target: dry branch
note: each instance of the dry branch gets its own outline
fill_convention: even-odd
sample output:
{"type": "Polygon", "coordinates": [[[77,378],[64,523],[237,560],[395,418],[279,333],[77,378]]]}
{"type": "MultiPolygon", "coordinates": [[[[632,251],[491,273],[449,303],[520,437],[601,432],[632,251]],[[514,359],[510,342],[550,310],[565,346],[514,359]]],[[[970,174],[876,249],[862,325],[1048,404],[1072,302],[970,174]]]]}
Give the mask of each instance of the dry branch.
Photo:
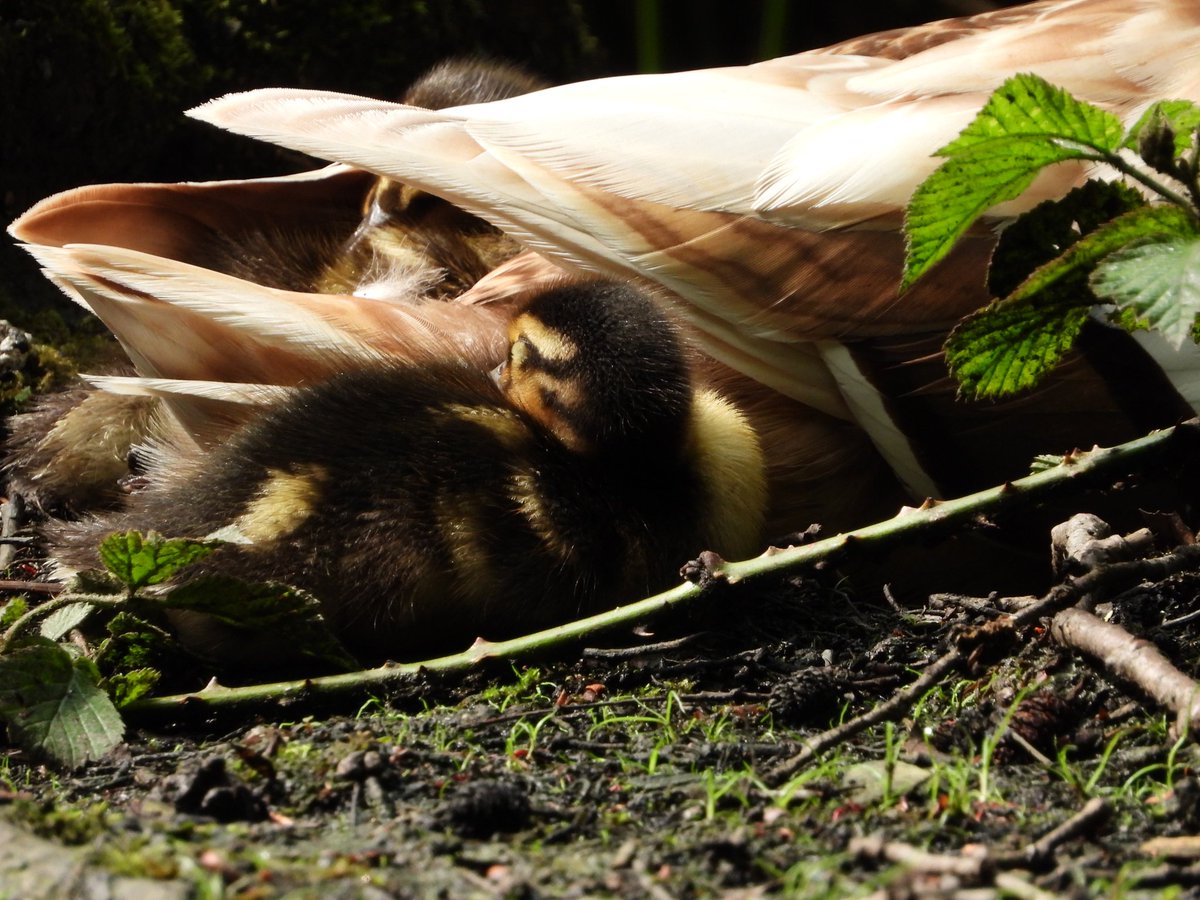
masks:
{"type": "Polygon", "coordinates": [[[982,847],[980,853],[973,855],[939,854],[929,852],[900,841],[885,841],[879,834],[851,839],[848,850],[852,855],[864,859],[895,863],[920,874],[931,874],[948,875],[973,882],[978,881],[991,871],[991,859],[982,847]]]}
{"type": "Polygon", "coordinates": [[[1097,797],[1090,800],[1073,816],[1025,848],[1019,857],[1027,864],[1036,866],[1044,864],[1051,859],[1060,845],[1073,839],[1094,833],[1106,823],[1113,813],[1113,807],[1106,799],[1097,797]]]}
{"type": "Polygon", "coordinates": [[[1065,646],[1080,650],[1098,660],[1108,672],[1125,681],[1133,684],[1155,700],[1176,713],[1178,728],[1195,735],[1200,724],[1200,684],[1176,668],[1152,642],[1136,637],[1120,626],[1103,620],[1083,609],[1073,608],[1057,613],[1052,622],[1050,632],[1053,638],[1065,646]]]}
{"type": "Polygon", "coordinates": [[[775,783],[785,780],[818,755],[874,725],[901,717],[931,688],[950,672],[965,666],[975,668],[982,653],[994,657],[1005,647],[1014,646],[1016,637],[1026,628],[1047,617],[1054,616],[1085,598],[1110,595],[1144,578],[1161,578],[1200,565],[1200,545],[1189,545],[1168,556],[1150,560],[1135,560],[1105,565],[1077,578],[1070,578],[1053,588],[1036,602],[1027,605],[1014,615],[996,619],[961,636],[955,646],[928,666],[920,677],[889,699],[866,712],[805,741],[801,751],[770,772],[768,778],[775,783]]]}
{"type": "Polygon", "coordinates": [[[1057,574],[1079,574],[1109,563],[1137,558],[1146,555],[1153,548],[1153,536],[1149,529],[1142,529],[1130,535],[1125,536],[1113,534],[1110,526],[1096,515],[1088,513],[1082,513],[1071,517],[1068,521],[1054,527],[1051,532],[1052,554],[1054,569],[1057,574]]]}
{"type": "Polygon", "coordinates": [[[19,494],[13,494],[4,503],[0,504],[0,537],[6,539],[4,543],[0,545],[0,571],[7,569],[13,561],[17,544],[13,540],[24,516],[24,502],[19,494]]]}

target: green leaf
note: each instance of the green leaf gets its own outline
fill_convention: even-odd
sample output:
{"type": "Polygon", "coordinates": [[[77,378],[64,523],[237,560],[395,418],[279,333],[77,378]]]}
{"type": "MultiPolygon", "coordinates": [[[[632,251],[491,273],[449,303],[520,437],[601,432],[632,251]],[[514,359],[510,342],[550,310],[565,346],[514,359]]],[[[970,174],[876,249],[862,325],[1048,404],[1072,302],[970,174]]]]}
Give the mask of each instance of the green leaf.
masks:
{"type": "Polygon", "coordinates": [[[1096,229],[1080,239],[1059,256],[1039,268],[1014,291],[1006,299],[1018,300],[1032,297],[1069,278],[1090,274],[1100,260],[1131,244],[1149,239],[1163,239],[1175,236],[1194,236],[1196,232],[1194,219],[1188,211],[1173,205],[1145,206],[1133,210],[1096,229]]]}
{"type": "Polygon", "coordinates": [[[5,603],[0,609],[0,630],[6,630],[14,624],[19,619],[28,612],[29,607],[27,599],[22,596],[17,596],[5,603]]]}
{"type": "MultiPolygon", "coordinates": [[[[1110,311],[1108,317],[1109,323],[1128,332],[1140,330],[1149,330],[1151,326],[1147,320],[1141,317],[1132,309],[1118,307],[1110,311]]],[[[1193,339],[1200,343],[1200,339],[1193,333],[1193,339]]]]}
{"type": "Polygon", "coordinates": [[[1122,308],[1133,310],[1153,328],[1159,330],[1177,348],[1190,337],[1200,306],[1200,237],[1193,235],[1142,244],[1111,254],[1096,269],[1091,278],[1092,289],[1101,298],[1112,301],[1122,308]]]}
{"type": "MultiPolygon", "coordinates": [[[[100,644],[95,657],[98,668],[105,674],[151,667],[158,668],[169,664],[179,651],[178,643],[166,632],[152,625],[144,619],[127,611],[121,611],[106,626],[109,636],[100,644]]],[[[161,607],[156,611],[161,613],[161,607]]]]}
{"type": "Polygon", "coordinates": [[[990,286],[1007,289],[1011,292],[959,326],[946,343],[947,360],[966,397],[1001,397],[1035,386],[1071,347],[1090,308],[1098,302],[1087,280],[1098,259],[1146,234],[1191,227],[1189,214],[1174,207],[1145,206],[1139,194],[1123,186],[1091,181],[1056,201],[1046,201],[1020,217],[1003,234],[994,255],[990,286]],[[1014,286],[1020,272],[1039,262],[1038,268],[1014,286]]]}
{"type": "Polygon", "coordinates": [[[960,323],[951,334],[946,343],[946,359],[952,373],[959,381],[961,394],[972,399],[997,398],[1031,388],[1057,363],[1073,344],[1089,314],[1090,296],[1077,303],[1041,303],[1030,301],[997,301],[960,323]]]}
{"type": "Polygon", "coordinates": [[[157,684],[161,677],[161,673],[152,668],[140,668],[110,676],[107,680],[107,687],[117,708],[122,708],[150,693],[157,684]]]}
{"type": "Polygon", "coordinates": [[[1115,152],[1121,145],[1125,130],[1118,117],[1098,107],[1081,101],[1037,75],[1026,73],[1011,77],[993,93],[979,114],[954,140],[937,151],[937,155],[951,157],[983,148],[993,154],[996,150],[995,140],[1017,137],[1025,137],[1058,146],[1071,153],[1082,150],[1115,152]]]}
{"type": "Polygon", "coordinates": [[[1064,462],[1064,457],[1057,455],[1041,454],[1035,456],[1030,465],[1030,474],[1036,474],[1056,467],[1060,465],[1064,462]]]}
{"type": "Polygon", "coordinates": [[[94,665],[85,658],[74,658],[61,646],[48,642],[40,642],[19,649],[0,658],[0,714],[7,722],[12,735],[25,749],[39,753],[68,768],[75,768],[104,754],[120,741],[124,732],[124,725],[112,701],[98,686],[99,677],[94,665]]]}
{"type": "Polygon", "coordinates": [[[1011,294],[1039,267],[1053,260],[1085,236],[1122,214],[1146,205],[1140,193],[1120,183],[1090,180],[1058,199],[1044,201],[1020,216],[1002,231],[988,270],[988,287],[993,297],[1004,297],[1011,294]]]}
{"type": "Polygon", "coordinates": [[[1017,197],[1030,185],[1041,167],[1060,160],[1045,147],[1021,139],[1013,141],[1003,157],[967,158],[955,159],[943,164],[918,187],[909,201],[904,224],[907,248],[901,291],[906,290],[933,265],[942,259],[982,214],[997,204],[1017,197]]]}
{"type": "Polygon", "coordinates": [[[906,211],[905,230],[908,245],[901,291],[906,289],[942,257],[978,218],[991,207],[1019,196],[1045,166],[1073,159],[1101,159],[1117,150],[1124,135],[1120,120],[1112,114],[1074,98],[1035,75],[1018,75],[1005,82],[989,99],[983,109],[955,140],[937,152],[948,159],[917,188],[906,211]]]}
{"type": "Polygon", "coordinates": [[[153,531],[144,536],[135,530],[111,535],[103,541],[99,548],[99,555],[106,568],[133,591],[165,581],[182,568],[208,555],[218,546],[220,542],[182,539],[164,539],[153,531]]]}
{"type": "Polygon", "coordinates": [[[59,609],[52,613],[43,620],[40,627],[40,632],[42,636],[50,640],[56,641],[84,622],[95,609],[94,605],[89,603],[74,603],[59,609]]]}
{"type": "Polygon", "coordinates": [[[1170,159],[1178,158],[1191,149],[1200,125],[1200,106],[1188,100],[1167,100],[1157,102],[1147,109],[1131,129],[1122,144],[1124,148],[1139,152],[1148,163],[1161,171],[1170,171],[1161,167],[1143,151],[1148,138],[1156,144],[1155,133],[1171,138],[1172,146],[1170,159]]]}
{"type": "Polygon", "coordinates": [[[356,668],[358,664],[330,630],[322,615],[319,600],[303,590],[275,582],[253,583],[226,575],[205,575],[186,581],[165,595],[162,602],[166,607],[205,613],[230,626],[250,631],[261,631],[273,642],[286,642],[306,655],[322,659],[348,669],[356,668]]]}

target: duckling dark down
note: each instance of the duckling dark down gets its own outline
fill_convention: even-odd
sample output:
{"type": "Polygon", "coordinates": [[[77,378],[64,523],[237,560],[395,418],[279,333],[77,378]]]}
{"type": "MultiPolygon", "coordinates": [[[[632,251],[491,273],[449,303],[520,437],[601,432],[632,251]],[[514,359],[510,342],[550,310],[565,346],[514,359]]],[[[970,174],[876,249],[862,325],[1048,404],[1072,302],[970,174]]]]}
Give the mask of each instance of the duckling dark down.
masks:
{"type": "MultiPolygon", "coordinates": [[[[599,281],[562,286],[536,296],[512,320],[508,361],[492,375],[462,363],[422,367],[382,365],[344,374],[316,387],[302,389],[208,454],[182,461],[164,454],[147,488],[132,496],[125,512],[80,525],[59,526],[58,556],[70,565],[88,564],[97,540],[110,531],[134,528],[178,536],[201,536],[233,524],[252,544],[225,546],[205,564],[214,572],[294,584],[317,595],[335,632],[363,658],[403,658],[463,647],[478,635],[494,639],[568,620],[671,585],[684,562],[706,548],[739,558],[758,546],[766,501],[763,462],[756,436],[738,411],[715,393],[692,387],[687,352],[676,329],[647,296],[623,283],[599,281]]],[[[184,639],[206,655],[237,661],[251,638],[192,618],[178,622],[184,639]]],[[[251,644],[257,663],[274,654],[260,642],[251,644]]]]}

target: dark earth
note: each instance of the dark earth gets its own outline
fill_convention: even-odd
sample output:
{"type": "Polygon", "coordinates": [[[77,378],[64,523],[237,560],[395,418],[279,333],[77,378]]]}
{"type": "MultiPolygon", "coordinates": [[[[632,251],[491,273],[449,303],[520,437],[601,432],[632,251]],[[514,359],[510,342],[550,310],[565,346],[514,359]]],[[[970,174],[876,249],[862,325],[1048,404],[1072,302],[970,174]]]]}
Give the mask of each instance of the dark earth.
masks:
{"type": "MultiPolygon", "coordinates": [[[[1004,615],[1007,599],[937,595],[907,609],[881,588],[856,591],[835,571],[713,589],[701,604],[634,630],[597,636],[596,647],[570,647],[531,664],[492,660],[461,676],[421,676],[385,696],[364,696],[335,709],[297,700],[223,718],[185,707],[171,721],[133,722],[125,742],[103,759],[74,772],[56,771],[11,747],[0,780],[0,897],[394,897],[1127,896],[1189,896],[1200,893],[1196,843],[1174,842],[1162,856],[1148,840],[1196,835],[1200,825],[1194,747],[1175,731],[1171,714],[1082,654],[1055,644],[1045,626],[1024,630],[1015,644],[997,640],[885,721],[842,740],[789,774],[787,764],[809,738],[886,700],[963,633],[1004,615]],[[1075,834],[1044,837],[1073,818],[1075,834]]],[[[1149,641],[1189,674],[1197,673],[1200,574],[1185,572],[1118,593],[1098,609],[1149,641]]]]}

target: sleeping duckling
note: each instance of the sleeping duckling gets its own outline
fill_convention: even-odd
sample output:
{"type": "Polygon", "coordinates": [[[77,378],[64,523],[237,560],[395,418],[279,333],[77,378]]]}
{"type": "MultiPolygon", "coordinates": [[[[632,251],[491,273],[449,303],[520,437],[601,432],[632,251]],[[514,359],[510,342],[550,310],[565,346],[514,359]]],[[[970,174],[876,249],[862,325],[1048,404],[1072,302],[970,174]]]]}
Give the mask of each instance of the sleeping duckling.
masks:
{"type": "MultiPolygon", "coordinates": [[[[371,315],[371,333],[395,336],[396,349],[377,348],[415,362],[430,330],[453,335],[460,343],[484,342],[501,352],[503,315],[483,309],[457,318],[387,309],[386,304],[406,305],[453,299],[521,249],[517,242],[495,227],[440,198],[391,179],[346,170],[330,175],[328,189],[302,176],[312,195],[291,198],[271,217],[273,193],[306,190],[286,179],[262,179],[234,197],[213,199],[201,186],[113,186],[117,191],[82,189],[78,195],[126,220],[105,223],[102,234],[74,235],[74,243],[104,243],[116,235],[187,248],[180,260],[265,288],[353,298],[365,307],[384,307],[371,315]],[[136,219],[157,204],[168,209],[146,221],[136,219]]],[[[131,451],[158,427],[151,400],[77,387],[43,400],[32,411],[9,420],[3,467],[11,489],[48,515],[71,515],[114,506],[121,498],[119,483],[128,476],[131,451]]],[[[164,323],[161,303],[142,337],[130,308],[145,295],[123,296],[115,305],[85,291],[76,297],[111,325],[132,354],[141,375],[181,379],[310,383],[330,373],[330,356],[317,349],[292,351],[304,358],[280,363],[286,313],[275,312],[266,337],[248,346],[195,320],[164,323]],[[197,367],[227,358],[223,372],[197,372],[197,367]]],[[[496,61],[466,58],[443,61],[416,80],[402,96],[405,103],[433,109],[502,99],[549,86],[518,67],[496,61]]],[[[253,298],[231,315],[244,325],[270,313],[272,298],[253,298]]],[[[293,315],[290,332],[306,338],[301,320],[293,315]]],[[[202,445],[213,438],[189,428],[202,445]]],[[[232,291],[226,282],[215,289],[227,298],[232,291]]]]}
{"type": "MultiPolygon", "coordinates": [[[[292,252],[313,253],[295,234],[255,233],[249,246],[243,237],[217,251],[228,260],[230,272],[264,284],[263,278],[278,280],[282,286],[328,294],[344,293],[362,297],[447,300],[461,294],[492,269],[519,253],[520,245],[497,228],[441,198],[396,180],[379,176],[369,188],[363,201],[361,219],[350,236],[334,246],[317,246],[316,265],[299,260],[280,260],[270,265],[272,254],[291,245],[292,252]],[[307,283],[296,275],[310,271],[307,283]]],[[[415,81],[403,95],[402,103],[431,110],[510,98],[550,86],[517,66],[492,60],[465,58],[440,62],[415,81]]]]}
{"type": "MultiPolygon", "coordinates": [[[[758,548],[766,500],[763,460],[756,436],[738,410],[713,392],[693,389],[687,352],[676,328],[646,295],[618,281],[570,283],[537,295],[511,319],[507,360],[494,373],[456,362],[420,367],[380,363],[302,390],[241,430],[222,447],[185,461],[165,459],[120,515],[60,529],[58,557],[69,564],[87,563],[104,532],[132,528],[193,537],[232,525],[253,543],[225,547],[210,559],[212,570],[257,581],[276,579],[315,593],[337,635],[363,658],[409,657],[465,647],[474,637],[501,638],[574,618],[671,585],[682,563],[706,548],[738,558],[758,548]]],[[[179,622],[183,639],[211,658],[244,662],[246,636],[195,618],[179,622]]],[[[267,653],[260,634],[252,645],[259,664],[267,653]]]]}

